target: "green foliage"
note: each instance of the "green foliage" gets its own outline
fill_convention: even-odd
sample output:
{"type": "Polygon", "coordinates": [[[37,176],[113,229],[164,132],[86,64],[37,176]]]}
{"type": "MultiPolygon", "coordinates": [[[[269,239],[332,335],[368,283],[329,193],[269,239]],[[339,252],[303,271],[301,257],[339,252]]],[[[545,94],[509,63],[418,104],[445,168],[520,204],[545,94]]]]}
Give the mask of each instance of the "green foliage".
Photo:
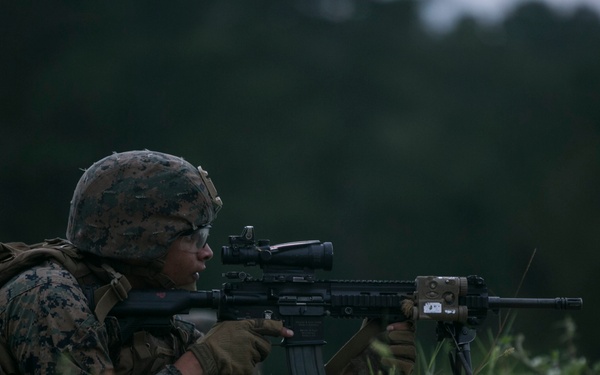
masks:
{"type": "MultiPolygon", "coordinates": [[[[433,350],[431,354],[427,353],[424,349],[423,344],[417,340],[417,353],[418,353],[416,366],[415,370],[415,374],[430,375],[436,374],[436,367],[440,361],[440,352],[447,352],[450,348],[449,344],[445,341],[439,341],[433,350]]],[[[444,369],[448,364],[446,360],[446,363],[439,363],[439,366],[444,369]]]]}
{"type": "MultiPolygon", "coordinates": [[[[495,335],[488,329],[486,338],[478,337],[472,344],[474,374],[485,375],[589,375],[600,374],[600,362],[592,363],[579,353],[575,345],[576,331],[575,321],[570,317],[566,317],[559,325],[562,329],[561,346],[540,354],[534,354],[525,346],[525,335],[518,333],[511,333],[509,327],[502,333],[495,335]]],[[[445,354],[454,349],[446,340],[437,344],[432,353],[427,353],[419,343],[418,350],[419,355],[415,375],[426,375],[445,374],[450,373],[448,359],[445,354]]]]}
{"type": "MultiPolygon", "coordinates": [[[[596,13],[585,9],[559,15],[540,4],[527,2],[493,28],[466,19],[447,35],[431,35],[418,20],[419,1],[344,1],[351,11],[341,19],[324,16],[326,1],[211,0],[174,5],[170,2],[30,2],[0,1],[0,69],[4,72],[0,89],[0,240],[33,242],[64,235],[70,199],[82,169],[114,151],[148,148],[180,155],[209,171],[225,204],[213,229],[210,243],[216,250],[245,225],[255,225],[258,236],[277,242],[312,239],[334,242],[336,257],[330,278],[410,279],[423,274],[482,275],[496,295],[514,291],[518,278],[513,264],[522,264],[533,248],[539,249],[538,261],[531,269],[522,296],[576,295],[593,300],[599,263],[600,109],[600,22],[596,13]]],[[[544,346],[553,333],[542,329],[556,319],[555,314],[522,314],[522,328],[532,347],[544,346]]],[[[214,288],[222,282],[218,255],[203,275],[203,287],[214,288]]],[[[598,359],[597,332],[579,331],[586,355],[598,359]]],[[[574,316],[580,326],[595,327],[597,310],[591,304],[574,316]]],[[[340,329],[328,336],[325,357],[334,353],[350,330],[340,329]]]]}

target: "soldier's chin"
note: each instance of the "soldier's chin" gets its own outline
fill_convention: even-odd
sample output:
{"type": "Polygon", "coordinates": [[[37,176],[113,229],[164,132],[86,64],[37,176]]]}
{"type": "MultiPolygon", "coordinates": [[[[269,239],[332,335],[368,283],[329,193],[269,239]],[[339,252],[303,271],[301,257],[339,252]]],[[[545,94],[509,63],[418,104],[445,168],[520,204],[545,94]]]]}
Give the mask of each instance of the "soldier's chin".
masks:
{"type": "Polygon", "coordinates": [[[199,280],[199,272],[195,272],[192,276],[196,282],[197,281],[199,280]]]}

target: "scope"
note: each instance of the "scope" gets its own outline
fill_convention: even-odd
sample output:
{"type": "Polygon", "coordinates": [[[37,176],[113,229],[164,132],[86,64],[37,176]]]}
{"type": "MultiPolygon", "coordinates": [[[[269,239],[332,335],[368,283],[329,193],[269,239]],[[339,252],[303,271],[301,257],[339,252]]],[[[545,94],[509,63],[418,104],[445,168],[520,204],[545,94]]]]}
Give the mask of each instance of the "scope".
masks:
{"type": "Polygon", "coordinates": [[[271,268],[302,269],[306,268],[315,269],[331,270],[333,262],[333,246],[331,242],[322,243],[316,240],[292,242],[273,245],[269,245],[269,240],[259,240],[257,243],[254,239],[254,228],[247,225],[240,236],[229,236],[230,246],[223,246],[221,253],[221,260],[223,264],[242,264],[246,266],[251,266],[258,265],[262,268],[271,268]]]}

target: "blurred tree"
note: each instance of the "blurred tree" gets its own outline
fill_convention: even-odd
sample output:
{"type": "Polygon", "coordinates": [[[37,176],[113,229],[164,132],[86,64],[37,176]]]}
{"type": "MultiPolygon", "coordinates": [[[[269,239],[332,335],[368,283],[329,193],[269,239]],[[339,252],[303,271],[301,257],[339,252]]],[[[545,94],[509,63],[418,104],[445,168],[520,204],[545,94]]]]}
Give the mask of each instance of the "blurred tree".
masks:
{"type": "MultiPolygon", "coordinates": [[[[4,154],[0,163],[0,239],[30,241],[63,235],[71,193],[84,167],[113,151],[146,148],[179,154],[209,170],[226,204],[211,238],[215,250],[245,225],[255,225],[259,236],[278,242],[314,238],[333,242],[337,251],[334,270],[327,278],[412,278],[420,274],[482,274],[498,295],[513,294],[534,249],[538,250],[521,294],[544,296],[567,295],[586,297],[586,309],[573,315],[581,326],[595,327],[593,288],[596,278],[599,197],[595,192],[600,174],[600,92],[600,23],[597,15],[584,8],[570,15],[558,15],[536,2],[520,7],[500,25],[486,27],[466,18],[448,35],[432,35],[418,22],[416,2],[298,1],[283,2],[227,0],[173,5],[158,1],[106,3],[48,2],[42,3],[0,2],[0,69],[0,146],[4,154]]],[[[551,345],[555,332],[546,328],[562,314],[522,312],[517,324],[538,347],[551,345]]],[[[216,260],[205,274],[203,286],[210,288],[218,284],[221,267],[216,260]]],[[[598,358],[593,348],[594,330],[582,330],[581,341],[588,356],[598,358]]],[[[342,324],[327,349],[331,353],[352,329],[342,324]]]]}

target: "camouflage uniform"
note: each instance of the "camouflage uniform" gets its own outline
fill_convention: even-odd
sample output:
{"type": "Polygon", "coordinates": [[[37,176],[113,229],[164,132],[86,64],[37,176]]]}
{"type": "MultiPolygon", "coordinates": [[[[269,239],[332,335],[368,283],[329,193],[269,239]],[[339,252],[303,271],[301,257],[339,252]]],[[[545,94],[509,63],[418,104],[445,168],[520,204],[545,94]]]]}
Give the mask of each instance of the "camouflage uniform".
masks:
{"type": "MultiPolygon", "coordinates": [[[[171,244],[181,235],[211,225],[222,204],[206,172],[177,157],[152,151],[134,151],[114,154],[97,162],[84,172],[74,192],[67,229],[67,240],[59,240],[58,244],[74,251],[78,266],[75,270],[66,264],[55,261],[44,261],[17,274],[0,287],[0,373],[53,374],[181,374],[172,364],[189,348],[201,364],[212,364],[211,372],[216,374],[223,359],[235,357],[241,367],[251,366],[242,356],[228,356],[230,345],[222,346],[217,330],[209,343],[210,332],[201,342],[196,342],[200,335],[191,324],[174,319],[166,332],[137,331],[126,339],[115,318],[101,313],[102,301],[96,293],[116,279],[121,286],[130,284],[114,277],[115,272],[142,281],[146,287],[172,288],[176,285],[162,272],[165,257],[171,244]]],[[[268,353],[269,342],[252,341],[263,334],[236,322],[221,322],[221,327],[232,327],[228,332],[243,329],[249,339],[244,340],[244,351],[261,358],[268,353]],[[254,344],[266,345],[260,352],[254,344]]],[[[365,360],[352,361],[351,373],[361,373],[365,360]]],[[[282,328],[270,323],[269,335],[275,334],[282,328]]],[[[415,348],[412,337],[408,346],[415,348]]],[[[231,336],[225,335],[229,345],[231,336]]],[[[414,353],[409,356],[414,364],[414,353]]],[[[195,285],[184,286],[193,289],[195,285]]],[[[396,344],[388,339],[386,343],[396,344]]]]}
{"type": "MultiPolygon", "coordinates": [[[[105,262],[126,275],[134,275],[153,287],[174,287],[173,283],[161,272],[169,246],[181,233],[208,225],[214,220],[221,203],[212,184],[202,169],[194,167],[183,159],[166,154],[148,151],[133,151],[114,154],[95,163],[83,174],[74,192],[67,231],[67,238],[81,253],[88,254],[91,263],[105,262]]],[[[0,345],[10,357],[17,373],[53,374],[100,374],[105,373],[142,374],[180,374],[172,365],[200,335],[191,324],[174,320],[170,330],[159,335],[144,331],[134,333],[132,339],[121,343],[119,326],[114,317],[98,318],[91,307],[92,294],[86,294],[86,286],[57,262],[47,261],[17,275],[0,288],[0,345]]],[[[86,280],[93,286],[98,286],[107,281],[90,275],[86,280]]],[[[9,370],[2,368],[0,374],[9,370]]]]}
{"type": "Polygon", "coordinates": [[[162,338],[153,337],[148,333],[135,333],[139,336],[145,334],[143,350],[135,347],[132,341],[122,346],[118,339],[118,325],[112,317],[108,317],[104,324],[100,323],[89,306],[88,299],[74,276],[60,265],[53,262],[46,262],[20,274],[0,289],[0,340],[5,342],[18,366],[19,373],[58,374],[100,374],[115,368],[116,373],[153,373],[168,374],[179,373],[173,368],[158,372],[165,365],[173,362],[184,353],[186,348],[200,336],[191,326],[184,327],[183,323],[178,323],[171,333],[162,338]]]}

